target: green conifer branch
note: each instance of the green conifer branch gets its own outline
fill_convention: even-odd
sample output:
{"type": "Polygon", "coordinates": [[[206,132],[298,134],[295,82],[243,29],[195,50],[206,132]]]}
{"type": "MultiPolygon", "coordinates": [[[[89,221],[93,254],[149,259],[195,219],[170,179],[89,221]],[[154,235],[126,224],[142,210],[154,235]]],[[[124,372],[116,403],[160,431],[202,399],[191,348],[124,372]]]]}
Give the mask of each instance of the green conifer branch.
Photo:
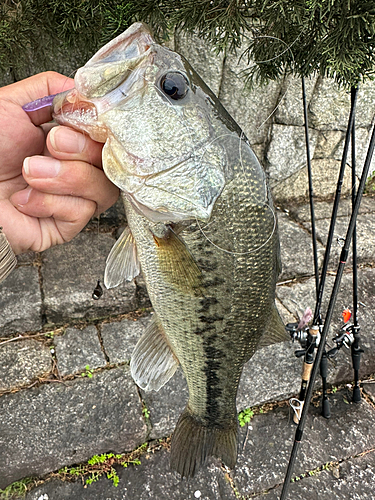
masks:
{"type": "Polygon", "coordinates": [[[375,5],[373,0],[263,0],[178,0],[37,0],[3,0],[0,6],[0,71],[11,72],[15,79],[20,78],[27,67],[30,74],[45,69],[54,69],[62,54],[73,55],[76,66],[82,65],[101,45],[120,33],[136,20],[141,20],[149,23],[158,39],[166,39],[173,30],[178,29],[197,34],[212,44],[218,52],[239,49],[250,63],[246,75],[249,84],[279,79],[285,72],[306,77],[314,73],[335,78],[338,83],[347,86],[354,85],[365,78],[375,78],[375,5]]]}

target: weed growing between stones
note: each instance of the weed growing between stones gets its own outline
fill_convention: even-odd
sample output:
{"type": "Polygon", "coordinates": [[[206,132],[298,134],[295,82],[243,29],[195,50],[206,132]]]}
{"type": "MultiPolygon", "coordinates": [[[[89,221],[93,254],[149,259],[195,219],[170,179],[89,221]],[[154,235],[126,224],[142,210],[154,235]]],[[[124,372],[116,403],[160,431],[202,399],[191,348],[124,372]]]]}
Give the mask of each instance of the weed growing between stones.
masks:
{"type": "Polygon", "coordinates": [[[85,368],[85,372],[81,373],[81,376],[84,377],[92,378],[93,376],[93,371],[94,370],[90,369],[89,365],[86,365],[85,368]]]}
{"type": "Polygon", "coordinates": [[[112,481],[113,485],[117,487],[119,483],[119,478],[115,466],[127,467],[131,465],[141,465],[140,457],[146,453],[153,453],[162,448],[168,448],[170,439],[160,439],[157,443],[151,444],[146,442],[132,452],[127,454],[118,454],[108,453],[99,455],[95,455],[85,463],[63,468],[56,473],[49,475],[48,478],[54,477],[63,480],[85,479],[85,487],[97,481],[103,476],[112,481]]]}
{"type": "Polygon", "coordinates": [[[35,480],[32,478],[25,478],[11,484],[4,489],[0,489],[0,500],[9,500],[22,497],[25,495],[29,488],[35,484],[35,480]]]}
{"type": "Polygon", "coordinates": [[[240,426],[243,427],[248,423],[249,423],[254,415],[254,411],[252,411],[249,407],[238,414],[238,418],[240,426]]]}
{"type": "Polygon", "coordinates": [[[110,480],[112,481],[114,486],[117,487],[119,482],[119,478],[114,467],[116,465],[120,465],[127,468],[130,465],[140,465],[141,461],[138,459],[133,459],[127,455],[108,453],[109,454],[94,455],[86,464],[82,464],[72,467],[65,467],[59,470],[58,473],[64,479],[71,479],[81,477],[90,476],[84,481],[87,486],[98,480],[104,475],[110,480]]]}
{"type": "Polygon", "coordinates": [[[150,417],[150,413],[147,407],[145,405],[142,410],[142,412],[144,416],[144,417],[147,421],[150,417]]]}
{"type": "Polygon", "coordinates": [[[264,408],[266,407],[262,406],[254,408],[247,408],[242,411],[238,414],[238,420],[241,427],[243,427],[247,424],[250,423],[251,420],[255,414],[262,414],[266,411],[273,408],[275,406],[279,406],[279,404],[277,404],[273,406],[267,405],[271,407],[266,409],[264,408]]]}

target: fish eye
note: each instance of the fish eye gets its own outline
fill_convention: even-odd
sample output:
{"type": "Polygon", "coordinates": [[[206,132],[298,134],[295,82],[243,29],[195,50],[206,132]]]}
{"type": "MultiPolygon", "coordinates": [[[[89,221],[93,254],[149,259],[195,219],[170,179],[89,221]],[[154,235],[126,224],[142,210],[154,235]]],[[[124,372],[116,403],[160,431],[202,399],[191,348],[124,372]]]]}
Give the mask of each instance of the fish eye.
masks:
{"type": "Polygon", "coordinates": [[[160,86],[162,91],[169,97],[174,100],[179,100],[185,97],[188,91],[189,87],[189,83],[186,77],[182,74],[178,72],[169,72],[164,75],[160,81],[160,86]]]}

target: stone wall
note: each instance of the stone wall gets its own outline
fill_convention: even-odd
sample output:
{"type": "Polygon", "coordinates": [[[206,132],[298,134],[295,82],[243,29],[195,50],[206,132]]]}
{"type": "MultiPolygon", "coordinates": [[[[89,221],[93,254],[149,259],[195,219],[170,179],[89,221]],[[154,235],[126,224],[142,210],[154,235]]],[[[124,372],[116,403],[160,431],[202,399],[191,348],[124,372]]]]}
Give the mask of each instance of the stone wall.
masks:
{"type": "MultiPolygon", "coordinates": [[[[301,82],[300,78],[286,77],[282,82],[273,82],[263,87],[257,87],[250,92],[244,90],[244,80],[241,74],[247,67],[246,57],[239,61],[239,55],[218,56],[202,41],[197,38],[176,35],[174,42],[174,49],[183,54],[219,98],[225,107],[243,129],[268,174],[275,198],[280,202],[307,197],[308,193],[305,140],[301,82]]],[[[308,103],[311,157],[315,195],[321,198],[330,198],[335,191],[350,108],[350,93],[338,87],[333,80],[314,76],[306,81],[306,91],[308,103]]],[[[367,149],[370,129],[375,117],[375,82],[367,82],[361,86],[358,98],[356,119],[357,171],[362,169],[367,149]]],[[[343,192],[349,193],[351,183],[351,172],[349,167],[345,176],[343,192]]],[[[375,159],[373,159],[370,173],[375,170],[375,159]]],[[[351,166],[351,158],[347,162],[351,166]]]]}

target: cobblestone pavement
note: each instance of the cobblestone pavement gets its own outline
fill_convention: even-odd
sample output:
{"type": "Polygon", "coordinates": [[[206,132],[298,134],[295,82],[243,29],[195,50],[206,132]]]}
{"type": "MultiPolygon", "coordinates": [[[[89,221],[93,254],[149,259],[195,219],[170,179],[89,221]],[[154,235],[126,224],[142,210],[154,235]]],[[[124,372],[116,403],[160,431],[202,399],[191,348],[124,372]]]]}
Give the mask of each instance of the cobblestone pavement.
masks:
{"type": "MultiPolygon", "coordinates": [[[[121,206],[117,204],[70,243],[39,254],[27,254],[21,257],[17,268],[0,287],[0,499],[10,498],[10,491],[28,489],[26,500],[98,499],[103,500],[138,499],[192,499],[279,498],[295,431],[288,399],[299,391],[302,360],[294,356],[295,345],[290,342],[271,346],[257,352],[244,368],[237,399],[238,412],[252,406],[255,414],[249,425],[240,428],[239,457],[235,470],[226,470],[218,461],[212,460],[192,480],[183,480],[169,470],[169,437],[187,400],[187,387],[181,370],[157,393],[144,393],[133,382],[128,368],[131,352],[151,318],[152,312],[142,278],[104,293],[100,300],[92,300],[92,291],[103,274],[106,256],[125,222],[121,206]],[[102,454],[102,465],[90,466],[88,459],[102,454]],[[99,475],[100,470],[112,473],[112,480],[99,475]],[[121,454],[122,458],[110,457],[108,453],[121,454]],[[125,452],[128,467],[122,467],[125,452]],[[98,480],[89,485],[84,482],[93,478],[98,480]]],[[[331,417],[328,421],[320,416],[318,392],[313,401],[295,471],[289,498],[307,499],[372,499],[375,470],[375,386],[371,377],[375,370],[374,343],[375,272],[374,229],[375,198],[364,198],[358,221],[359,297],[363,354],[361,368],[363,398],[360,404],[351,404],[349,385],[353,377],[349,350],[342,349],[329,368],[331,417]]],[[[278,211],[282,250],[283,270],[277,289],[277,304],[285,322],[296,321],[307,306],[314,307],[314,283],[308,206],[302,205],[278,211]]],[[[344,199],[340,210],[324,304],[325,309],[333,282],[340,248],[340,237],[345,236],[350,210],[349,202],[344,199]]],[[[329,339],[341,324],[341,311],[351,305],[351,265],[345,271],[329,339]]],[[[319,260],[322,261],[331,208],[329,203],[319,202],[316,207],[319,260]]]]}

